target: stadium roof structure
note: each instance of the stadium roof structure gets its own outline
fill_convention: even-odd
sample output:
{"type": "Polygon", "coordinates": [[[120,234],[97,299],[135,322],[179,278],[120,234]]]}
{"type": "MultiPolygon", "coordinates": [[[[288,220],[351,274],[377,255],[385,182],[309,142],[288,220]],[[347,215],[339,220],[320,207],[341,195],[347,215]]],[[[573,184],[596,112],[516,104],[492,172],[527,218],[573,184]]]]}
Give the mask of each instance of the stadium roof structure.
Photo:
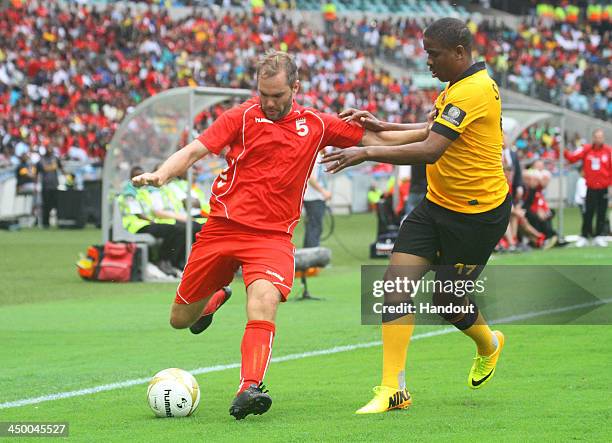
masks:
{"type": "Polygon", "coordinates": [[[129,176],[132,167],[140,166],[146,171],[151,171],[189,140],[188,134],[192,134],[194,119],[202,111],[228,99],[249,97],[253,94],[250,90],[240,89],[205,87],[181,87],[168,90],[148,98],[141,103],[122,120],[108,147],[103,170],[102,211],[102,222],[103,242],[109,241],[112,216],[112,204],[115,196],[120,193],[129,176]]]}
{"type": "Polygon", "coordinates": [[[546,110],[539,109],[531,106],[521,105],[503,105],[503,130],[509,144],[512,145],[523,131],[534,125],[547,121],[553,121],[558,124],[561,125],[564,114],[562,111],[546,110]]]}

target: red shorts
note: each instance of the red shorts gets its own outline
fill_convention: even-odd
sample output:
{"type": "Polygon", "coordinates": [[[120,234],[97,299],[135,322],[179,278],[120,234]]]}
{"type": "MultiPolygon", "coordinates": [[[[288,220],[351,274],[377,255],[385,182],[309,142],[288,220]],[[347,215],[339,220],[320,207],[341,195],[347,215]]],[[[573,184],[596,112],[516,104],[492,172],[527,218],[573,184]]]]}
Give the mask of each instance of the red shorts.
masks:
{"type": "Polygon", "coordinates": [[[211,217],[197,235],[176,293],[175,302],[181,304],[191,304],[211,295],[220,288],[230,284],[238,267],[242,265],[242,270],[245,287],[249,286],[254,280],[263,279],[269,281],[278,288],[282,296],[282,301],[286,301],[292,287],[294,276],[294,248],[289,234],[251,229],[247,227],[228,220],[211,217]]]}

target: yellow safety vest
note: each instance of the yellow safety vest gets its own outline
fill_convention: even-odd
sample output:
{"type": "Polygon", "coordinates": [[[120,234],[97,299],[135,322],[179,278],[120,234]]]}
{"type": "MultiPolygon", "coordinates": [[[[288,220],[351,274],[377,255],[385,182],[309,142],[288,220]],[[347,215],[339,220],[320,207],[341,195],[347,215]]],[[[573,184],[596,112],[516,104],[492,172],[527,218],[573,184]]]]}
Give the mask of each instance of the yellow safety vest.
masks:
{"type": "Polygon", "coordinates": [[[265,4],[264,5],[264,0],[251,0],[251,9],[253,14],[262,14],[264,10],[265,4]]]}
{"type": "Polygon", "coordinates": [[[565,22],[566,18],[566,12],[564,8],[560,6],[558,6],[554,8],[554,16],[556,21],[559,22],[565,22]]]}
{"type": "Polygon", "coordinates": [[[566,8],[567,22],[570,23],[576,24],[578,22],[580,14],[580,8],[574,5],[568,5],[566,8]]]}
{"type": "Polygon", "coordinates": [[[153,201],[152,197],[150,193],[147,189],[143,187],[138,189],[136,197],[141,204],[147,215],[154,220],[155,223],[162,224],[173,224],[177,223],[175,219],[159,218],[155,216],[153,209],[153,201]]]}
{"type": "MultiPolygon", "coordinates": [[[[200,189],[198,185],[194,182],[192,186],[191,190],[198,200],[200,204],[200,211],[201,217],[195,218],[195,221],[202,224],[206,222],[208,215],[210,212],[210,206],[206,197],[205,193],[200,189]]],[[[175,180],[169,184],[178,186],[183,193],[187,194],[188,190],[188,180],[175,180]]]]}
{"type": "Polygon", "coordinates": [[[544,3],[541,3],[536,6],[536,13],[538,17],[551,18],[553,17],[554,13],[554,9],[552,5],[544,3]]]}
{"type": "Polygon", "coordinates": [[[131,204],[137,204],[142,207],[134,195],[127,196],[122,194],[123,195],[116,196],[120,212],[121,211],[123,227],[130,233],[136,233],[142,228],[151,224],[151,222],[137,216],[131,208],[131,204]],[[135,201],[133,202],[126,201],[131,198],[135,201]]]}
{"type": "Polygon", "coordinates": [[[336,20],[337,16],[337,12],[336,5],[332,2],[328,2],[324,4],[322,8],[323,16],[326,21],[332,21],[336,20]]]}
{"type": "Polygon", "coordinates": [[[593,4],[594,5],[589,5],[587,8],[587,18],[589,22],[598,23],[601,21],[602,15],[602,7],[601,5],[593,4]]]}

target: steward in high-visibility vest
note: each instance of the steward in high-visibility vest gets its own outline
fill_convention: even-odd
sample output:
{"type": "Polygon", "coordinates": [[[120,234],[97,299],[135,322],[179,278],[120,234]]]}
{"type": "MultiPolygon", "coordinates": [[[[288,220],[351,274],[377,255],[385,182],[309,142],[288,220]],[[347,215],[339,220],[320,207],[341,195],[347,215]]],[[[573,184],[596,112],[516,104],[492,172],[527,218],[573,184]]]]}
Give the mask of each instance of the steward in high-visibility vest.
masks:
{"type": "Polygon", "coordinates": [[[564,8],[560,6],[558,6],[554,8],[554,17],[556,22],[559,23],[565,23],[566,19],[566,12],[564,8]]]}
{"type": "Polygon", "coordinates": [[[172,0],[154,0],[154,2],[153,3],[159,6],[161,6],[166,8],[170,8],[174,5],[173,4],[172,0]]]}
{"type": "Polygon", "coordinates": [[[144,186],[137,189],[136,197],[145,211],[145,214],[158,224],[176,224],[176,217],[171,215],[176,212],[172,206],[164,196],[160,189],[150,186],[144,186]]]}
{"type": "MultiPolygon", "coordinates": [[[[200,216],[206,219],[210,211],[209,199],[207,197],[205,193],[195,181],[191,188],[191,194],[193,198],[197,200],[195,203],[194,207],[198,207],[200,216]]],[[[188,182],[187,180],[176,180],[176,182],[185,195],[187,194],[188,182]]]]}
{"type": "Polygon", "coordinates": [[[543,18],[550,19],[554,18],[554,8],[552,5],[545,3],[541,3],[536,6],[536,13],[538,17],[543,18]]]}
{"type": "Polygon", "coordinates": [[[333,1],[329,1],[325,3],[324,3],[322,7],[322,11],[323,17],[326,22],[334,22],[337,18],[337,9],[335,4],[333,1]]]}
{"type": "Polygon", "coordinates": [[[253,15],[262,15],[264,11],[265,5],[264,0],[251,0],[251,11],[253,15]]]}
{"type": "Polygon", "coordinates": [[[186,217],[186,209],[183,202],[184,202],[185,195],[182,190],[178,190],[178,186],[174,180],[159,188],[165,200],[167,207],[171,209],[178,214],[185,215],[186,217]]]}
{"type": "Polygon", "coordinates": [[[121,194],[115,198],[117,198],[117,202],[121,213],[123,227],[129,232],[135,234],[143,228],[150,225],[151,221],[144,218],[144,210],[134,195],[125,194],[121,194]]]}
{"type": "MultiPolygon", "coordinates": [[[[162,188],[172,202],[177,212],[187,215],[186,206],[186,202],[188,185],[188,181],[183,179],[174,179],[162,188]]],[[[194,183],[191,190],[192,202],[192,215],[196,216],[193,220],[200,224],[204,224],[206,222],[210,209],[204,192],[194,183]]]]}
{"type": "Polygon", "coordinates": [[[367,194],[368,204],[369,208],[371,211],[375,210],[376,206],[377,203],[381,200],[383,193],[379,190],[373,187],[371,187],[367,194]]]}
{"type": "Polygon", "coordinates": [[[602,18],[603,9],[601,5],[595,4],[591,4],[587,6],[587,20],[591,23],[599,24],[601,22],[602,18]]]}
{"type": "Polygon", "coordinates": [[[571,4],[566,7],[566,19],[567,23],[576,24],[578,23],[580,16],[580,9],[578,6],[572,5],[571,4]]]}
{"type": "Polygon", "coordinates": [[[602,22],[605,23],[612,23],[612,3],[604,7],[602,11],[602,22]]]}
{"type": "Polygon", "coordinates": [[[192,188],[192,193],[198,200],[200,204],[200,213],[202,217],[207,218],[210,213],[210,206],[209,201],[204,192],[195,182],[192,188]]]}
{"type": "Polygon", "coordinates": [[[162,241],[158,251],[158,260],[155,261],[160,269],[167,274],[176,274],[176,268],[180,268],[184,266],[185,245],[185,232],[184,228],[180,228],[176,225],[155,223],[147,214],[139,199],[137,199],[136,193],[128,189],[128,192],[121,194],[116,197],[119,208],[122,218],[122,225],[127,231],[133,234],[148,234],[162,241]]]}

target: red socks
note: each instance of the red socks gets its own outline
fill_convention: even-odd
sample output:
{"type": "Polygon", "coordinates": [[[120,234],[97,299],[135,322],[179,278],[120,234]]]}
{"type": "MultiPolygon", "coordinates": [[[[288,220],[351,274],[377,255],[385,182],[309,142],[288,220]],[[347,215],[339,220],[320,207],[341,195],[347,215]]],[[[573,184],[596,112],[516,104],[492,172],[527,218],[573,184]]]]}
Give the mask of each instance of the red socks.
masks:
{"type": "Polygon", "coordinates": [[[262,381],[265,375],[270,360],[273,341],[275,333],[275,324],[270,322],[261,320],[252,320],[247,322],[241,346],[242,361],[241,366],[241,379],[238,394],[245,390],[252,384],[259,385],[262,381]]]}

